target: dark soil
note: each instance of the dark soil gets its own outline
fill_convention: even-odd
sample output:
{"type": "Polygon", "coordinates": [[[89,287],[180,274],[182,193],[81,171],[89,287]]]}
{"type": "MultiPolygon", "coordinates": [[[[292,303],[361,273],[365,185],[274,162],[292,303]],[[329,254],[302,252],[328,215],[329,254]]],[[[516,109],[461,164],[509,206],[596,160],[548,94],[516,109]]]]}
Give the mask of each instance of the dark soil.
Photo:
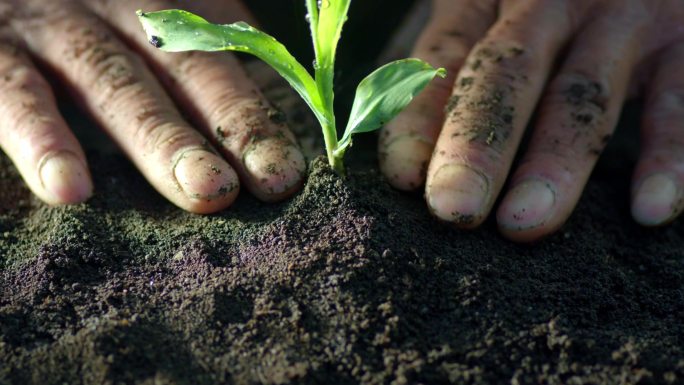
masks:
{"type": "Polygon", "coordinates": [[[353,167],[348,180],[338,179],[320,159],[312,163],[310,177],[302,193],[286,203],[268,206],[243,193],[234,207],[216,216],[189,215],[164,202],[126,161],[117,156],[91,155],[98,193],[87,205],[47,208],[30,195],[6,158],[0,156],[0,264],[0,384],[253,384],[316,383],[337,384],[536,383],[589,384],[684,383],[684,225],[681,221],[660,230],[645,230],[633,224],[627,213],[628,162],[623,162],[625,148],[615,146],[598,168],[574,217],[560,233],[534,246],[519,246],[501,239],[491,222],[476,232],[462,232],[431,219],[420,197],[393,191],[372,167],[353,167]]]}
{"type": "Polygon", "coordinates": [[[231,209],[213,216],[187,214],[165,202],[122,157],[97,151],[89,153],[98,194],[85,205],[51,208],[40,203],[28,191],[5,156],[0,155],[0,384],[500,384],[643,384],[684,383],[684,221],[651,231],[635,225],[628,215],[629,178],[636,154],[634,123],[639,117],[628,113],[621,131],[604,155],[575,214],[561,232],[535,245],[517,245],[504,240],[491,222],[474,232],[464,232],[430,218],[421,196],[401,193],[389,187],[376,170],[373,143],[359,140],[348,156],[352,162],[348,179],[340,180],[320,159],[313,162],[304,192],[281,204],[265,204],[244,193],[231,209]]]}

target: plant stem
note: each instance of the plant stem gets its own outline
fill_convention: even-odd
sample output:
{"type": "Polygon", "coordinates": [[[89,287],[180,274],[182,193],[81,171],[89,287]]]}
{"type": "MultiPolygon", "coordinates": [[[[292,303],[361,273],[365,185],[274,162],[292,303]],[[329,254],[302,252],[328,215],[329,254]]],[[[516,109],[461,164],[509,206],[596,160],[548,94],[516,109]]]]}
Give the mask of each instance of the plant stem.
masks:
{"type": "Polygon", "coordinates": [[[321,52],[318,29],[319,27],[319,0],[307,0],[306,4],[308,12],[311,32],[315,52],[314,71],[314,76],[320,98],[320,102],[322,106],[322,116],[318,116],[323,132],[329,164],[339,175],[344,175],[343,157],[335,155],[335,150],[338,145],[338,140],[335,120],[334,107],[334,92],[333,88],[334,80],[334,50],[331,57],[327,57],[321,52]]]}
{"type": "Polygon", "coordinates": [[[322,128],[326,149],[326,151],[330,165],[335,171],[341,175],[344,175],[344,166],[341,157],[335,155],[334,151],[337,146],[338,141],[337,138],[337,131],[334,122],[329,121],[325,123],[321,122],[322,128]]]}

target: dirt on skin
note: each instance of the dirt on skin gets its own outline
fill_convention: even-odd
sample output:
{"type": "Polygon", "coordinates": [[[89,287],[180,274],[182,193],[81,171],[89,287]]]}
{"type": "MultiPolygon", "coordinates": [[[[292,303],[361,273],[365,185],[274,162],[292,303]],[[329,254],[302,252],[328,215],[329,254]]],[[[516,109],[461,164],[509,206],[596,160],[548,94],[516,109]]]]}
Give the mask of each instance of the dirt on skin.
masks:
{"type": "MultiPolygon", "coordinates": [[[[320,160],[313,161],[304,191],[287,202],[269,206],[243,193],[233,208],[216,215],[200,216],[182,212],[160,198],[125,160],[117,156],[90,155],[98,193],[87,205],[49,208],[32,197],[7,159],[0,159],[0,384],[449,384],[604,384],[684,383],[684,222],[656,230],[641,229],[628,217],[629,162],[624,161],[625,148],[617,147],[606,154],[574,216],[561,232],[533,246],[515,245],[500,238],[492,222],[475,232],[459,231],[430,217],[420,196],[399,193],[388,186],[373,166],[352,166],[347,180],[340,179],[320,160]]],[[[357,159],[372,159],[372,152],[355,150],[357,159]]]]}

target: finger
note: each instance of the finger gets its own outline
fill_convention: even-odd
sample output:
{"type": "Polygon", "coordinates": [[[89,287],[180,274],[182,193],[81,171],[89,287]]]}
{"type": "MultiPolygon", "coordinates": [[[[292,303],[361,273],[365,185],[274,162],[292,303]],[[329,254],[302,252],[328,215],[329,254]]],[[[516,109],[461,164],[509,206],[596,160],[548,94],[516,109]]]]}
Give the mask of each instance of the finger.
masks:
{"type": "Polygon", "coordinates": [[[405,190],[413,190],[423,185],[427,168],[439,131],[444,120],[444,106],[447,105],[455,77],[470,49],[494,21],[496,10],[494,1],[462,0],[458,1],[444,0],[435,0],[433,4],[432,16],[429,23],[419,39],[412,55],[422,59],[437,67],[447,68],[448,74],[445,79],[436,79],[395,119],[382,130],[379,141],[379,159],[381,169],[392,185],[397,188],[405,190]]]}
{"type": "Polygon", "coordinates": [[[434,215],[443,220],[450,221],[463,228],[472,228],[480,224],[487,216],[505,180],[525,127],[540,95],[554,59],[571,31],[571,24],[566,15],[566,2],[512,2],[511,8],[503,10],[502,16],[484,39],[473,49],[457,78],[447,111],[446,121],[440,134],[428,172],[426,196],[430,208],[434,215]]]}
{"type": "Polygon", "coordinates": [[[127,49],[99,19],[73,2],[48,3],[36,2],[26,15],[16,21],[16,25],[34,55],[44,61],[67,80],[82,103],[121,147],[155,188],[168,199],[183,209],[200,213],[214,212],[226,207],[234,201],[238,191],[238,179],[233,169],[207,145],[205,139],[185,123],[157,81],[137,56],[127,49]]]}
{"type": "MultiPolygon", "coordinates": [[[[194,1],[183,3],[183,8],[198,15],[202,15],[208,20],[214,23],[232,23],[238,21],[244,21],[256,27],[257,22],[249,10],[242,1],[236,0],[232,1],[194,1]]],[[[146,2],[134,2],[137,4],[149,6],[157,10],[164,9],[170,9],[174,4],[166,0],[149,0],[146,2]]],[[[111,2],[118,2],[121,0],[105,0],[111,2]]],[[[178,8],[177,2],[173,8],[178,8]]],[[[87,0],[90,1],[101,1],[99,0],[87,0]]]]}
{"type": "Polygon", "coordinates": [[[566,221],[574,208],[597,160],[616,126],[636,62],[640,44],[639,27],[636,23],[643,21],[641,17],[627,11],[619,15],[604,16],[584,29],[570,47],[567,59],[545,93],[536,127],[528,150],[511,180],[511,190],[507,193],[500,206],[497,217],[500,229],[507,238],[519,241],[530,241],[555,231],[566,221]]]}
{"type": "MultiPolygon", "coordinates": [[[[271,107],[247,75],[233,55],[226,53],[220,54],[199,52],[172,54],[161,52],[148,43],[135,14],[136,9],[143,7],[146,11],[169,8],[173,6],[165,1],[118,1],[102,2],[91,2],[95,11],[105,17],[150,60],[157,73],[179,104],[189,113],[206,137],[212,138],[224,155],[238,172],[247,188],[260,199],[267,201],[277,201],[289,196],[300,188],[306,168],[305,161],[293,135],[285,125],[281,114],[271,107]]],[[[216,4],[213,14],[229,16],[226,10],[221,9],[221,2],[216,4]]]]}
{"type": "Polygon", "coordinates": [[[416,0],[413,4],[385,46],[377,59],[379,63],[386,63],[411,56],[412,50],[416,48],[418,38],[420,37],[430,21],[433,7],[433,0],[416,0]]]}
{"type": "Polygon", "coordinates": [[[243,67],[250,77],[268,100],[280,111],[288,111],[283,117],[287,119],[286,123],[296,137],[305,159],[312,159],[325,154],[324,138],[320,135],[311,135],[311,129],[318,125],[315,117],[305,102],[289,84],[286,80],[277,73],[274,69],[264,62],[259,60],[243,61],[243,67]]]}
{"type": "Polygon", "coordinates": [[[684,207],[684,74],[681,70],[684,66],[684,42],[669,49],[660,59],[648,93],[643,121],[642,136],[642,153],[633,178],[632,215],[637,222],[646,226],[656,226],[668,223],[679,215],[684,207]]]}
{"type": "Polygon", "coordinates": [[[20,51],[16,41],[3,35],[0,39],[0,114],[3,126],[0,130],[0,146],[12,160],[31,190],[42,200],[50,204],[66,204],[82,202],[91,196],[93,188],[85,157],[79,144],[58,111],[53,94],[47,82],[40,74],[27,57],[20,51]]]}

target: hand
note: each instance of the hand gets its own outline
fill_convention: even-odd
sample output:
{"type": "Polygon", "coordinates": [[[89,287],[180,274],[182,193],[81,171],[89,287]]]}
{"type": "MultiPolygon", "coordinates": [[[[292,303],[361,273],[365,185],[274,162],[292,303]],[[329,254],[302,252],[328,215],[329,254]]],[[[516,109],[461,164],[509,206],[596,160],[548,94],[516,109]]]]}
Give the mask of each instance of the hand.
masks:
{"type": "MultiPolygon", "coordinates": [[[[38,197],[51,204],[83,202],[92,194],[93,186],[83,151],[57,110],[52,91],[33,60],[50,69],[62,79],[77,100],[115,141],[154,187],[171,202],[186,210],[199,213],[215,212],[229,206],[237,197],[240,181],[256,196],[265,201],[282,200],[300,188],[305,170],[305,162],[292,134],[275,116],[274,111],[231,54],[169,54],[158,51],[148,43],[135,14],[136,8],[148,11],[179,7],[175,1],[90,0],[6,1],[0,1],[0,123],[0,146],[14,162],[27,184],[38,197]],[[183,115],[192,119],[194,127],[184,120],[183,115]]],[[[182,3],[216,22],[229,22],[250,17],[238,1],[216,2],[207,0],[182,3]]]]}
{"type": "Polygon", "coordinates": [[[629,91],[644,86],[646,104],[643,119],[641,159],[634,174],[631,211],[636,221],[647,226],[658,226],[674,219],[684,209],[684,2],[678,0],[434,0],[432,16],[415,47],[413,55],[450,70],[450,78],[434,84],[380,134],[380,166],[393,186],[406,190],[418,189],[426,180],[426,200],[434,216],[463,228],[473,228],[485,221],[502,189],[524,131],[534,111],[538,111],[529,146],[510,178],[510,188],[506,191],[497,212],[498,227],[505,236],[516,241],[532,241],[557,230],[572,213],[600,153],[612,134],[629,91]]]}

